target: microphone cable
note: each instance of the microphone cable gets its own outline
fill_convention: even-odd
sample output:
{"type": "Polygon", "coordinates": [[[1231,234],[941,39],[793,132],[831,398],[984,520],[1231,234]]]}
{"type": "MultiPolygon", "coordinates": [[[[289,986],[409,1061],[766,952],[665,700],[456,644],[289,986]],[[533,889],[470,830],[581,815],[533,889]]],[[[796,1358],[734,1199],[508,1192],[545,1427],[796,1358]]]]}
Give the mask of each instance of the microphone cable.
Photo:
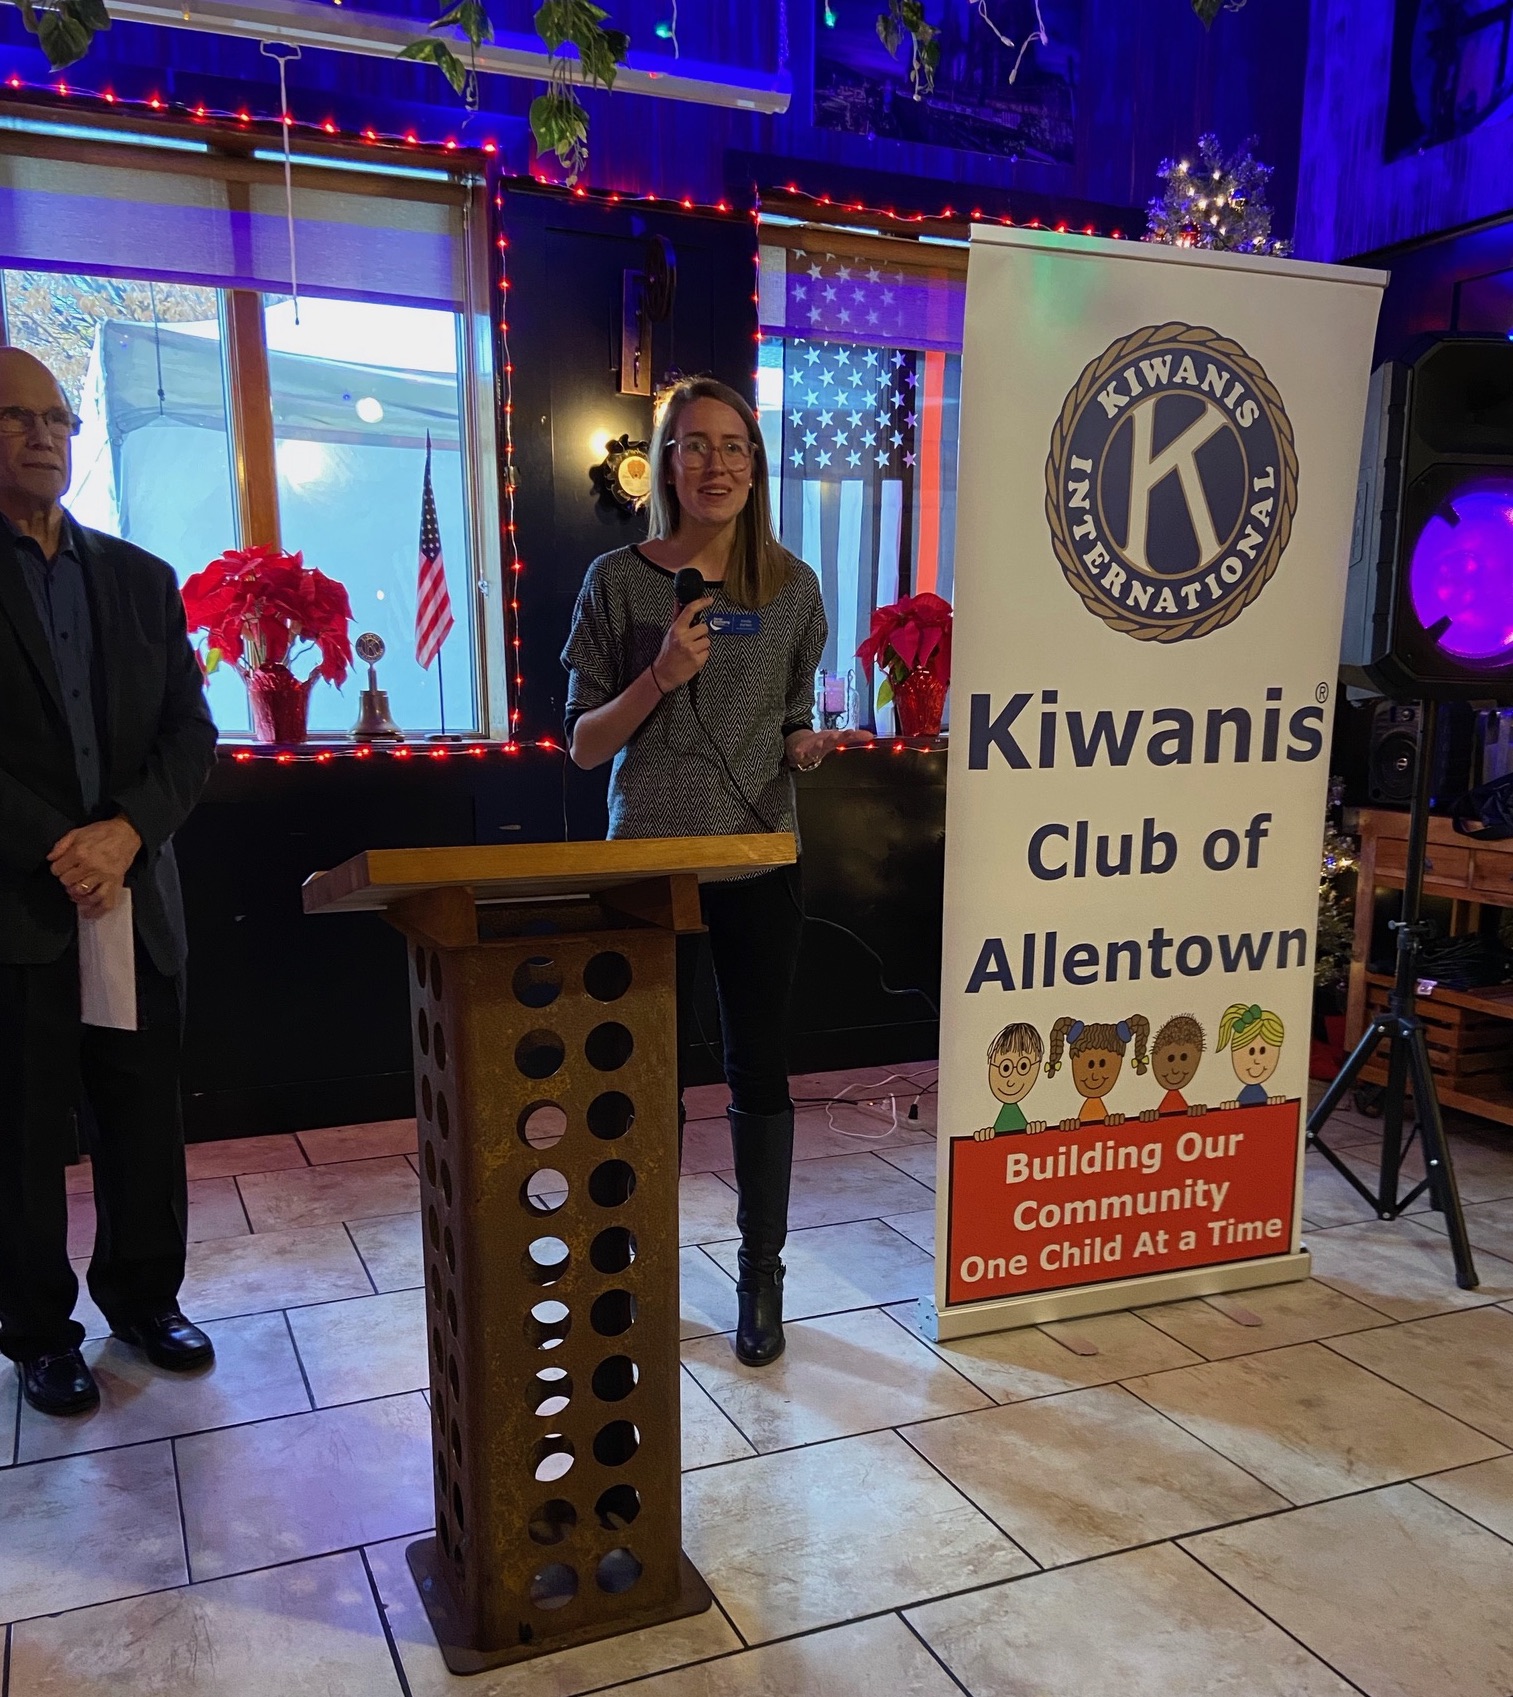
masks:
{"type": "MultiPolygon", "coordinates": [[[[939,1020],[939,1005],[922,989],[915,986],[897,988],[888,984],[886,964],[878,952],[852,929],[838,922],[808,914],[790,879],[785,878],[784,885],[801,923],[824,925],[850,938],[877,964],[879,974],[878,983],[885,994],[897,997],[919,996],[939,1020]]],[[[698,673],[688,681],[689,702],[702,736],[716,755],[732,791],[753,818],[770,834],[778,834],[778,829],[750,798],[736,776],[724,751],[705,721],[698,703],[698,673]]],[[[680,611],[708,594],[708,587],[700,569],[685,566],[674,573],[673,590],[680,611]]]]}

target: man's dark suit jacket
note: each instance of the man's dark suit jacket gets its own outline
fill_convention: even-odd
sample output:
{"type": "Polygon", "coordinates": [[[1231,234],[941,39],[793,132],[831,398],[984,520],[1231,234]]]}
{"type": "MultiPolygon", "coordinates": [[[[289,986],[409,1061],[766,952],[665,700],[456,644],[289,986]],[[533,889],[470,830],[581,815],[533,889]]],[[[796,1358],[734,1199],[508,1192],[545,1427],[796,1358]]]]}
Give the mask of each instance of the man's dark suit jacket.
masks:
{"type": "Polygon", "coordinates": [[[43,964],[58,959],[76,935],[75,909],[45,859],[57,840],[74,827],[123,812],[144,844],[127,876],[138,936],[158,971],[172,975],[183,969],[187,948],[180,886],[171,838],[197,801],[214,762],[216,734],[192,648],[176,577],[167,564],[134,545],[76,525],[77,542],[90,597],[96,660],[96,712],[103,734],[102,798],[92,817],[85,813],[59,684],[45,633],[8,530],[0,525],[0,964],[43,964]]]}

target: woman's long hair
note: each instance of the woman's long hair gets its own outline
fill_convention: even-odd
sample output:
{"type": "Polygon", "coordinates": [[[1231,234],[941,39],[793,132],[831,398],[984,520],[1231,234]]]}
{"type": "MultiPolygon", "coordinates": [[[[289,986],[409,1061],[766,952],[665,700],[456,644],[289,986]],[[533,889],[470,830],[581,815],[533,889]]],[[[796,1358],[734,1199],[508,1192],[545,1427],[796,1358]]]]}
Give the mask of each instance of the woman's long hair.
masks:
{"type": "Polygon", "coordinates": [[[710,376],[682,379],[663,399],[650,446],[653,479],[649,502],[649,538],[668,539],[677,531],[682,512],[668,462],[674,449],[678,419],[685,406],[702,397],[723,403],[740,415],[751,443],[751,485],[748,499],[736,522],[736,533],[724,585],[726,596],[739,605],[756,608],[767,605],[785,585],[790,571],[789,556],[776,539],[772,520],[767,456],[758,421],[749,404],[736,390],[710,376]]]}

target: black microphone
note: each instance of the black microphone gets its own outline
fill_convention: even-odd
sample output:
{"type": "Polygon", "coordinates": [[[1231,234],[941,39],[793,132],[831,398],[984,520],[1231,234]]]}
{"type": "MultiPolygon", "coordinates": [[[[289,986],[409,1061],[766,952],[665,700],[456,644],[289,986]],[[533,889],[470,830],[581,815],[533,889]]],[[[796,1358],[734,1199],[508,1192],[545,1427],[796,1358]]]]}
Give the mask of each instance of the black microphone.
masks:
{"type": "MultiPolygon", "coordinates": [[[[673,584],[675,596],[680,612],[692,603],[704,597],[707,592],[705,581],[700,571],[693,567],[684,567],[675,572],[673,584]]],[[[696,705],[696,694],[698,678],[697,672],[688,682],[690,701],[696,705]]]]}
{"type": "Polygon", "coordinates": [[[675,572],[673,586],[676,599],[680,610],[706,595],[705,581],[700,571],[693,567],[685,567],[675,572]]]}

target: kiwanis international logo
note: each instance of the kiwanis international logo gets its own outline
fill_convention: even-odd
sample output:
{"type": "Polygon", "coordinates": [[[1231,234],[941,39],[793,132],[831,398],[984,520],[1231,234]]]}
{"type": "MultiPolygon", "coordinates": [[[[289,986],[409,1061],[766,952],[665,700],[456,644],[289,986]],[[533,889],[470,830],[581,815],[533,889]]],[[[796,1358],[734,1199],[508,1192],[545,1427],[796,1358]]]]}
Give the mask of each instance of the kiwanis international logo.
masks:
{"type": "Polygon", "coordinates": [[[1114,629],[1142,640],[1170,642],[1205,636],[1233,621],[1260,593],[1275,571],[1289,538],[1296,504],[1297,460],[1291,428],[1279,394],[1260,365],[1237,344],[1212,329],[1171,323],[1141,329],[1113,344],[1084,370],[1060,411],[1046,467],[1046,510],[1055,552],[1069,582],[1090,610],[1114,629]]]}

